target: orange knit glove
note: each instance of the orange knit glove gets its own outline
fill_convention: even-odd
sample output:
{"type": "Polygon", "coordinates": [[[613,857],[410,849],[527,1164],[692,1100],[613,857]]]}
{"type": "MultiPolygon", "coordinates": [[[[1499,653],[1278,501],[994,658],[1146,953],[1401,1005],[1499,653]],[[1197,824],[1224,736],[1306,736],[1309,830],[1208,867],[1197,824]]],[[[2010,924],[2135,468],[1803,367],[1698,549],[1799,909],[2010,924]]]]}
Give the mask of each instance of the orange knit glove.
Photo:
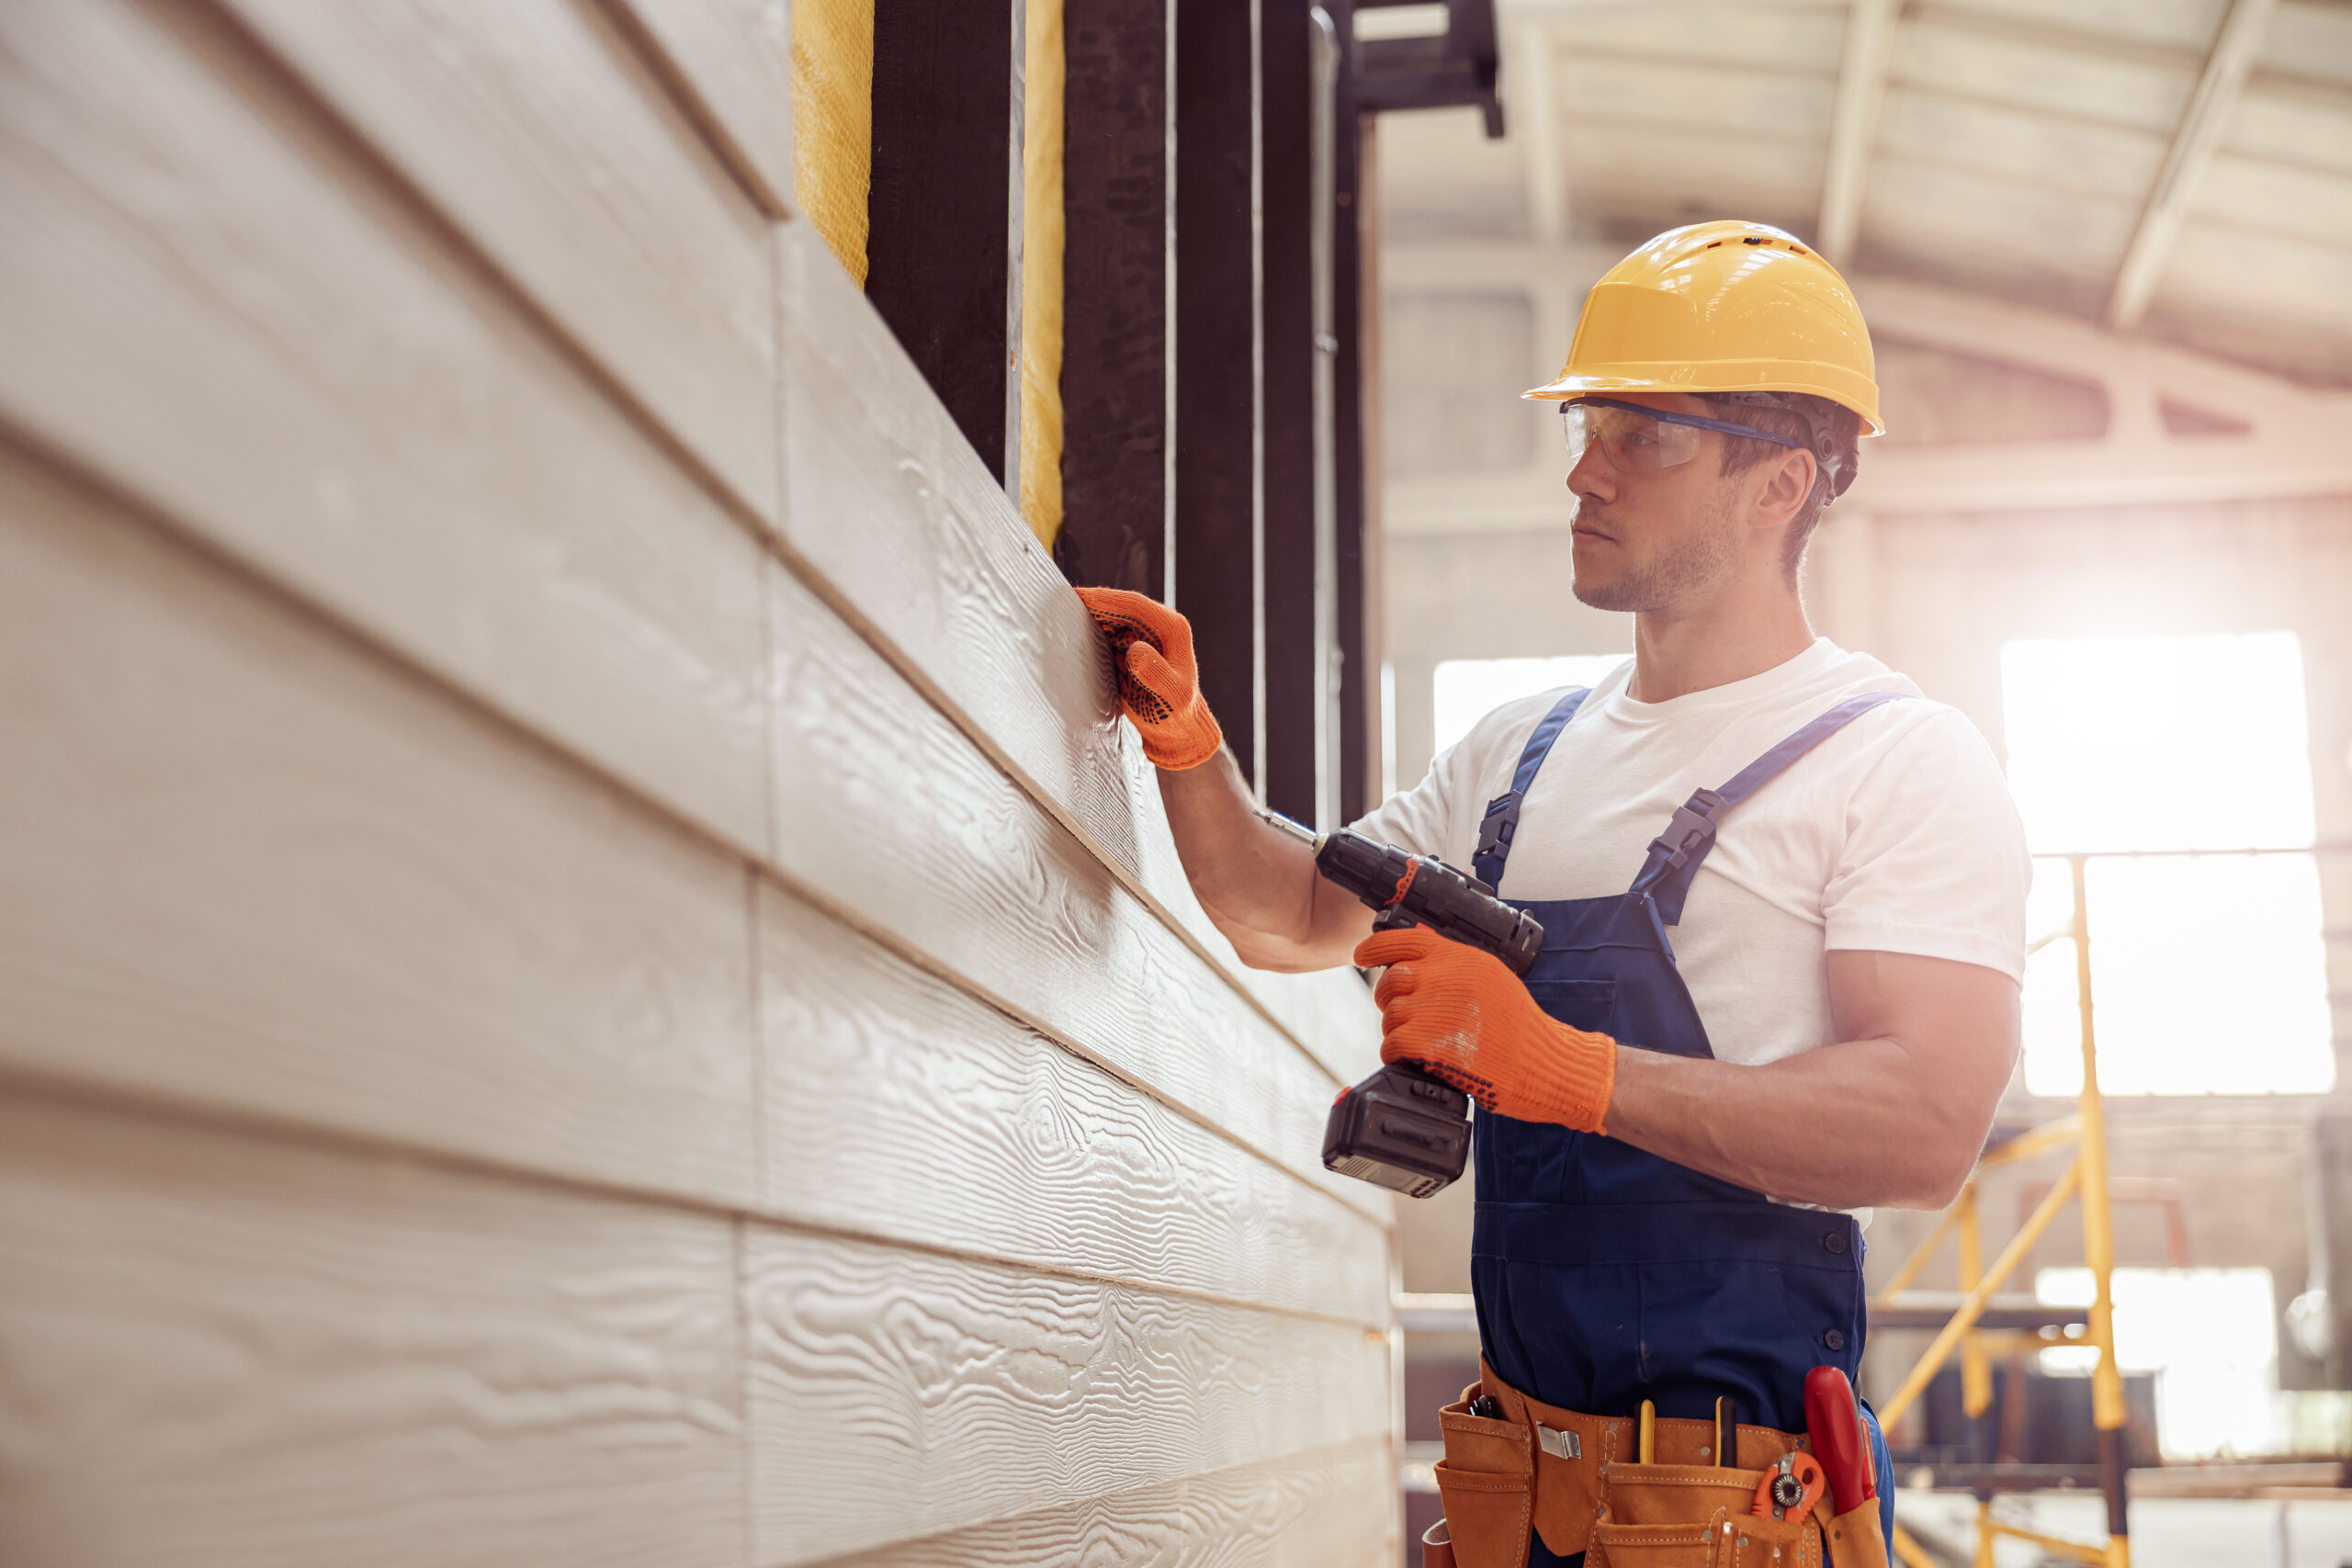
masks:
{"type": "Polygon", "coordinates": [[[1555,1123],[1599,1134],[1613,1091],[1617,1043],[1608,1035],[1572,1029],[1544,1013],[1523,983],[1493,955],[1419,926],[1375,932],[1357,946],[1352,958],[1360,967],[1388,966],[1374,993],[1384,1017],[1383,1062],[1410,1064],[1476,1100],[1482,1110],[1523,1121],[1555,1123]]]}
{"type": "Polygon", "coordinates": [[[1190,625],[1181,614],[1140,593],[1114,589],[1083,588],[1076,590],[1109,642],[1125,709],[1138,729],[1147,757],[1158,767],[1177,772],[1199,766],[1216,755],[1222,743],[1221,730],[1201,697],[1190,625]]]}

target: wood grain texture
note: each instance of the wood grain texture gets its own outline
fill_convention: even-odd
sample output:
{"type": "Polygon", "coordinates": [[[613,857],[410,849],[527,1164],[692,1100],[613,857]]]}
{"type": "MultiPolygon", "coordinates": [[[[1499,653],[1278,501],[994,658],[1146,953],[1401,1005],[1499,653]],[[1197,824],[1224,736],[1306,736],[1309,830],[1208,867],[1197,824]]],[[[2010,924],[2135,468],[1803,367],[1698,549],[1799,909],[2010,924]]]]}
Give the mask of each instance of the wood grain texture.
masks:
{"type": "Polygon", "coordinates": [[[765,888],[760,912],[765,1132],[763,1189],[767,1213],[934,1247],[1171,1286],[1385,1327],[1390,1316],[1387,1242],[1380,1225],[873,943],[802,901],[765,888]]]}
{"type": "Polygon", "coordinates": [[[708,138],[763,212],[776,220],[787,217],[797,205],[797,168],[793,130],[791,8],[788,0],[616,0],[663,61],[708,138]]]}
{"type": "Polygon", "coordinates": [[[978,727],[1046,798],[1058,804],[1119,863],[1133,866],[1136,852],[1114,749],[1119,742],[1108,668],[1090,617],[882,321],[803,222],[780,226],[786,494],[782,528],[784,540],[838,589],[876,635],[978,727]]]}
{"type": "Polygon", "coordinates": [[[1343,989],[1351,976],[1280,976],[1246,971],[1197,907],[1175,854],[1149,772],[1114,709],[1108,671],[1090,618],[889,336],[803,223],[779,229],[783,249],[787,475],[785,540],[853,606],[873,637],[981,731],[1032,790],[1080,828],[1094,850],[1134,878],[1223,969],[1227,978],[1289,1021],[1313,1021],[1304,1042],[1338,1077],[1353,1083],[1377,1056],[1377,1018],[1343,989]]]}
{"type": "Polygon", "coordinates": [[[1355,1438],[1385,1435],[1389,1418],[1388,1338],[1371,1331],[1069,1278],[943,1259],[752,1226],[745,1233],[756,1560],[763,1567],[820,1559],[1355,1438]]]}
{"type": "Polygon", "coordinates": [[[345,119],[754,512],[771,515],[776,500],[773,286],[764,219],[605,14],[577,0],[402,0],[360,6],[316,5],[313,0],[223,0],[345,119]]]}
{"type": "Polygon", "coordinates": [[[1125,776],[1137,853],[1136,874],[1157,901],[1238,986],[1308,1051],[1340,1083],[1357,1083],[1377,1065],[1381,1036],[1380,1014],[1362,979],[1349,967],[1292,975],[1255,969],[1246,965],[1193,896],[1173,840],[1155,773],[1136,744],[1123,745],[1119,758],[1125,776]]]}
{"type": "Polygon", "coordinates": [[[1398,1561],[1396,1470],[1391,1445],[1384,1438],[1298,1452],[1279,1459],[1111,1495],[831,1561],[824,1568],[1390,1568],[1398,1561]]]}
{"type": "Polygon", "coordinates": [[[69,1078],[707,1201],[747,1205],[754,1179],[750,922],[741,865],[425,682],[401,672],[263,589],[0,446],[0,1062],[69,1078]]]}
{"type": "Polygon", "coordinates": [[[0,1561],[45,1568],[166,1562],[198,1568],[548,1563],[670,1568],[741,1563],[744,1546],[739,1349],[729,1223],[4,1096],[0,1100],[0,1561]]]}
{"type": "Polygon", "coordinates": [[[756,544],[673,459],[619,412],[427,222],[385,191],[378,171],[322,130],[245,43],[190,7],[141,8],[127,0],[28,0],[0,8],[0,296],[19,303],[0,312],[0,413],[522,721],[565,742],[719,835],[756,852],[763,843],[756,544]]]}
{"type": "Polygon", "coordinates": [[[771,569],[775,863],[801,883],[925,955],[967,987],[1380,1220],[1390,1213],[1384,1191],[1321,1170],[1319,1141],[1334,1080],[1275,1028],[1058,822],[1039,807],[794,576],[771,569]]]}

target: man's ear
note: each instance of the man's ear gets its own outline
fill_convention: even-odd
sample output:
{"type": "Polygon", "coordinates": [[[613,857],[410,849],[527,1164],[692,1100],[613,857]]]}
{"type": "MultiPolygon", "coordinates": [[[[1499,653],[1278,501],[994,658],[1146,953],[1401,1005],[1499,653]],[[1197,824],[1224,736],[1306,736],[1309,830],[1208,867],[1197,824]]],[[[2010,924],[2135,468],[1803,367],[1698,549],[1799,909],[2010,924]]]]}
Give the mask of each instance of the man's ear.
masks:
{"type": "Polygon", "coordinates": [[[1757,494],[1751,524],[1762,527],[1776,527],[1787,524],[1795,516],[1810,495],[1819,473],[1818,459],[1810,450],[1790,449],[1778,461],[1760,466],[1767,478],[1757,494]]]}

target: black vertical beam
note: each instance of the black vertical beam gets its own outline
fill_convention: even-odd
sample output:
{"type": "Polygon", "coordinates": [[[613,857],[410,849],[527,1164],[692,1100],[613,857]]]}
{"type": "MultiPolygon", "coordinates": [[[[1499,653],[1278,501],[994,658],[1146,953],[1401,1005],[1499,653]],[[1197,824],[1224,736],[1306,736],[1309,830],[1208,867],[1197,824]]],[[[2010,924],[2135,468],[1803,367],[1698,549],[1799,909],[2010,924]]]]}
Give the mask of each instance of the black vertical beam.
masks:
{"type": "Polygon", "coordinates": [[[1165,597],[1169,518],[1169,425],[1172,412],[1169,287],[1173,215],[1169,167],[1170,118],[1169,28],[1173,0],[1069,0],[1066,7],[1064,340],[1062,379],[1064,522],[1056,544],[1057,562],[1074,584],[1117,587],[1165,597]]]}
{"type": "Polygon", "coordinates": [[[1317,728],[1324,689],[1316,614],[1312,145],[1309,0],[1261,0],[1264,502],[1265,727],[1267,805],[1302,823],[1317,824],[1317,728]]]}
{"type": "MultiPolygon", "coordinates": [[[[1342,68],[1340,85],[1333,246],[1334,333],[1338,343],[1335,389],[1338,619],[1340,694],[1339,753],[1340,818],[1350,822],[1376,804],[1376,773],[1381,754],[1378,534],[1373,502],[1366,424],[1367,376],[1377,372],[1372,355],[1378,301],[1365,297],[1366,262],[1377,235],[1368,210],[1371,182],[1363,152],[1374,127],[1355,100],[1351,71],[1342,68]]],[[[1339,30],[1343,62],[1352,57],[1352,0],[1324,0],[1339,30]]]]}
{"type": "Polygon", "coordinates": [[[1246,776],[1259,778],[1258,737],[1264,731],[1258,682],[1263,630],[1258,612],[1259,579],[1257,245],[1253,218],[1257,80],[1252,5],[1238,0],[1177,0],[1176,364],[1175,604],[1193,622],[1204,694],[1246,776]]]}
{"type": "Polygon", "coordinates": [[[1013,95],[1012,0],[876,0],[867,294],[998,480],[1004,481],[1008,433],[1018,412],[1009,405],[1012,180],[1011,142],[1020,106],[1013,95]]]}

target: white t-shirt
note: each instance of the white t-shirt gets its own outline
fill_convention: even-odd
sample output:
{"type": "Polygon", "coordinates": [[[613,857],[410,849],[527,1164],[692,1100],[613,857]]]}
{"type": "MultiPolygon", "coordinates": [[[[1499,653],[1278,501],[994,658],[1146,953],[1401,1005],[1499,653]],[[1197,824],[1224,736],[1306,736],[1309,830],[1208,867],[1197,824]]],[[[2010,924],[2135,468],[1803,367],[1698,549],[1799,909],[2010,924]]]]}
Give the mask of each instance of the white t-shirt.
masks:
{"type": "MultiPolygon", "coordinates": [[[[1892,951],[1977,964],[2021,980],[2025,964],[2025,897],[2030,873],[2022,825],[1992,750],[1969,720],[1869,656],[1847,652],[1823,638],[1783,664],[1747,679],[1654,704],[1629,697],[1630,659],[1598,684],[1559,737],[1529,791],[1498,891],[1515,900],[1577,899],[1625,892],[1677,808],[1698,788],[1716,788],[1804,724],[1849,696],[1889,690],[1909,694],[1860,715],[1721,818],[1713,847],[1698,870],[1670,942],[1717,1059],[1758,1066],[1835,1042],[1824,954],[1830,949],[1892,951]]],[[[1387,801],[1356,825],[1362,832],[1470,870],[1486,803],[1506,791],[1529,735],[1560,691],[1500,706],[1436,760],[1422,784],[1387,801]]]]}

